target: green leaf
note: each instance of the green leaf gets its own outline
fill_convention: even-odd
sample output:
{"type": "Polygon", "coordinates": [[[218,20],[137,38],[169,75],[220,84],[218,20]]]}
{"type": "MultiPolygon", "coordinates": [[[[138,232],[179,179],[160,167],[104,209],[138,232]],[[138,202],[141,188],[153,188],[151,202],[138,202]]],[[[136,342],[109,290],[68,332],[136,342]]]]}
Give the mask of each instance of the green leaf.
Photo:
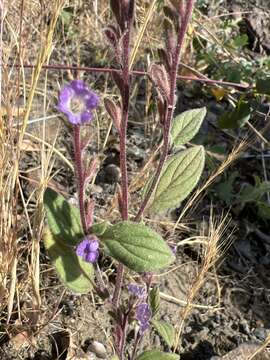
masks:
{"type": "Polygon", "coordinates": [[[173,120],[172,125],[170,132],[171,137],[171,141],[174,146],[179,146],[185,144],[193,138],[198,132],[204,118],[206,114],[206,108],[205,107],[189,110],[184,112],[179,115],[173,120]]]}
{"type": "Polygon", "coordinates": [[[162,238],[161,236],[148,227],[141,223],[139,223],[124,221],[107,228],[104,234],[100,236],[101,240],[108,249],[111,256],[121,263],[128,267],[130,269],[139,272],[154,271],[165,267],[172,263],[175,258],[170,248],[162,238]]]}
{"type": "MultiPolygon", "coordinates": [[[[152,213],[160,213],[177,206],[187,197],[197,184],[203,170],[205,159],[205,152],[203,146],[195,146],[179,153],[169,158],[165,164],[158,183],[150,201],[149,210],[152,213]]],[[[152,181],[152,179],[147,186],[148,189],[152,181]]]]}
{"type": "Polygon", "coordinates": [[[108,228],[109,224],[109,223],[105,221],[101,223],[99,223],[92,225],[91,230],[92,233],[98,236],[102,235],[106,230],[108,228]]]}
{"type": "Polygon", "coordinates": [[[160,297],[159,288],[156,286],[150,290],[149,297],[149,301],[151,309],[152,315],[153,318],[158,312],[160,307],[160,297]]]}
{"type": "Polygon", "coordinates": [[[79,209],[72,206],[60,195],[52,189],[47,188],[44,194],[44,204],[46,212],[48,224],[51,232],[55,235],[60,235],[69,245],[73,246],[78,243],[78,239],[80,240],[84,235],[81,223],[79,209]]]}
{"type": "Polygon", "coordinates": [[[261,78],[257,79],[256,84],[256,89],[258,93],[263,94],[270,95],[270,77],[265,77],[267,78],[261,78]]]}
{"type": "Polygon", "coordinates": [[[242,34],[244,35],[239,35],[235,38],[233,40],[233,46],[237,48],[240,47],[246,46],[248,44],[249,40],[247,34],[242,34]]]}
{"type": "Polygon", "coordinates": [[[136,360],[179,360],[180,358],[180,356],[176,354],[172,353],[167,353],[156,350],[149,350],[151,351],[146,351],[139,355],[136,360]]]}
{"type": "Polygon", "coordinates": [[[238,105],[232,112],[226,113],[222,115],[219,119],[218,124],[219,128],[226,129],[234,129],[239,128],[245,125],[246,122],[250,119],[251,113],[251,109],[248,103],[241,101],[238,105]]]}
{"type": "Polygon", "coordinates": [[[253,202],[259,201],[265,193],[269,192],[270,190],[270,181],[264,181],[254,186],[248,184],[240,191],[239,196],[240,201],[244,203],[253,202]]]}
{"type": "Polygon", "coordinates": [[[165,321],[159,320],[161,321],[156,320],[152,320],[151,322],[155,329],[158,333],[163,339],[169,347],[172,347],[174,345],[175,337],[175,328],[169,323],[165,321]]]}
{"type": "Polygon", "coordinates": [[[45,191],[44,198],[44,202],[48,223],[48,227],[45,231],[44,236],[44,242],[50,258],[55,267],[58,274],[63,283],[71,290],[76,293],[88,293],[92,289],[93,268],[92,264],[83,261],[82,258],[77,256],[75,252],[75,247],[84,236],[80,220],[79,210],[73,207],[60,195],[51,189],[49,188],[45,191]]]}
{"type": "Polygon", "coordinates": [[[69,26],[71,24],[73,17],[73,13],[65,9],[66,10],[62,10],[60,14],[60,18],[62,21],[64,25],[69,26]]]}
{"type": "Polygon", "coordinates": [[[258,212],[259,217],[260,217],[265,220],[268,221],[270,220],[270,205],[268,203],[264,202],[257,202],[258,212]]]}
{"type": "Polygon", "coordinates": [[[70,244],[67,243],[59,236],[52,234],[50,230],[46,228],[44,235],[44,242],[50,258],[52,262],[55,267],[59,277],[66,287],[72,291],[79,294],[85,294],[89,292],[92,288],[93,278],[94,272],[92,264],[86,262],[82,260],[82,258],[77,256],[74,249],[69,247],[70,244]]]}
{"type": "Polygon", "coordinates": [[[235,195],[233,191],[233,187],[235,180],[239,175],[239,172],[234,170],[224,182],[220,182],[216,187],[216,190],[218,195],[221,200],[225,201],[228,206],[232,203],[232,201],[235,197],[235,195]]]}

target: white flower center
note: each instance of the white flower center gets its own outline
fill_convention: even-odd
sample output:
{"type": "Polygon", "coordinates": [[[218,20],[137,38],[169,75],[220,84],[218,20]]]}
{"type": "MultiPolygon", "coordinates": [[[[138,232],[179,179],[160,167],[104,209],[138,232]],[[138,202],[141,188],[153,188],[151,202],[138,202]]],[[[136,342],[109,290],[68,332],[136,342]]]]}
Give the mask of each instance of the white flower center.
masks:
{"type": "Polygon", "coordinates": [[[74,114],[78,114],[83,112],[85,109],[85,103],[82,98],[78,97],[72,97],[70,101],[70,109],[74,114]]]}

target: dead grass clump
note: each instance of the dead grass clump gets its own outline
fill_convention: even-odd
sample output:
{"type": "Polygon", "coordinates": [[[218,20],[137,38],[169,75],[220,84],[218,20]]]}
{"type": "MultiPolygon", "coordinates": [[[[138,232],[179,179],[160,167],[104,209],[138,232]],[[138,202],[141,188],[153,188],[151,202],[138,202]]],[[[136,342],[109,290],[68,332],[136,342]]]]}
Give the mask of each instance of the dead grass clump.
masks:
{"type": "MultiPolygon", "coordinates": [[[[188,289],[186,303],[179,315],[181,319],[177,327],[177,332],[174,350],[175,352],[180,346],[181,337],[186,322],[194,307],[194,300],[198,297],[199,293],[205,282],[207,275],[209,272],[224,253],[231,243],[230,237],[231,233],[227,234],[227,230],[230,222],[228,218],[228,214],[219,219],[215,219],[211,209],[211,212],[209,222],[206,227],[207,234],[204,229],[201,237],[202,241],[201,242],[202,249],[201,254],[201,263],[194,278],[192,279],[188,289]]],[[[192,244],[192,239],[189,243],[192,244]]]]}

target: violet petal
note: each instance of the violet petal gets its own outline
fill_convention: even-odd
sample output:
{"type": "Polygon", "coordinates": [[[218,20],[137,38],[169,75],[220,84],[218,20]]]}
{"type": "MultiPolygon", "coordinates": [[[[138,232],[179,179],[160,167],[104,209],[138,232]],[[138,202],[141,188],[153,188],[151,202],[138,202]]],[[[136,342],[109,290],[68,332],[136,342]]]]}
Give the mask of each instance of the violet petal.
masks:
{"type": "Polygon", "coordinates": [[[71,83],[63,87],[59,94],[57,109],[63,113],[67,116],[69,122],[74,125],[81,125],[86,123],[92,120],[93,116],[92,110],[93,110],[97,107],[99,102],[99,98],[97,94],[89,89],[86,85],[84,81],[80,80],[73,80],[71,83]]]}
{"type": "Polygon", "coordinates": [[[96,262],[99,256],[99,250],[98,252],[99,244],[97,240],[98,239],[88,237],[88,238],[83,239],[77,247],[76,250],[77,257],[78,256],[82,257],[84,261],[92,263],[96,262]]]}
{"type": "Polygon", "coordinates": [[[126,287],[128,287],[128,291],[134,295],[139,298],[144,298],[146,295],[146,290],[144,286],[139,286],[135,284],[130,284],[126,287]]]}

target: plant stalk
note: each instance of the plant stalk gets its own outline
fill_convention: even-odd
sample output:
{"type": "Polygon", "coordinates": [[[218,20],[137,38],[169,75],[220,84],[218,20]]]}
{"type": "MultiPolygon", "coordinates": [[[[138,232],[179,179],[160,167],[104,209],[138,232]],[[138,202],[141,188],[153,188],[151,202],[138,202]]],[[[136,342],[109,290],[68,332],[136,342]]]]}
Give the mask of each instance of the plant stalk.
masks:
{"type": "Polygon", "coordinates": [[[81,134],[81,129],[79,125],[75,125],[74,128],[74,148],[75,166],[75,170],[77,178],[78,190],[78,196],[80,215],[82,225],[85,236],[87,233],[86,216],[84,198],[84,187],[85,179],[82,160],[82,155],[81,134]]]}
{"type": "MultiPolygon", "coordinates": [[[[212,79],[207,78],[206,76],[200,75],[194,69],[190,68],[190,72],[193,70],[196,77],[192,76],[180,75],[176,76],[178,80],[189,81],[194,81],[208,84],[233,87],[245,90],[252,89],[252,85],[248,84],[243,84],[225,81],[212,79]]],[[[41,69],[48,70],[60,70],[58,71],[67,70],[74,70],[87,72],[106,73],[117,73],[122,70],[112,68],[98,67],[87,67],[58,64],[52,64],[50,65],[43,65],[41,69]]],[[[139,70],[133,70],[129,72],[135,76],[147,76],[147,72],[139,70]]],[[[35,66],[30,64],[26,64],[20,65],[21,64],[11,65],[15,68],[34,68],[35,66]]],[[[8,64],[4,66],[11,67],[8,64]]]]}
{"type": "Polygon", "coordinates": [[[180,13],[179,21],[181,17],[181,23],[179,32],[177,40],[177,44],[173,56],[173,61],[170,73],[170,93],[168,105],[163,127],[163,146],[161,155],[157,169],[150,187],[145,197],[142,202],[139,210],[135,218],[135,221],[139,221],[157,185],[164,165],[167,158],[170,144],[169,143],[169,134],[174,111],[175,103],[175,94],[177,78],[177,74],[181,55],[181,52],[190,17],[191,16],[194,4],[194,0],[188,0],[185,11],[182,16],[180,13]]]}
{"type": "MultiPolygon", "coordinates": [[[[122,114],[120,134],[120,161],[121,183],[121,215],[123,220],[128,220],[128,207],[129,203],[128,198],[128,184],[127,165],[126,144],[127,128],[129,108],[130,84],[129,64],[130,50],[130,24],[129,24],[123,39],[123,61],[122,76],[124,89],[122,99],[122,114]]],[[[116,284],[115,286],[112,303],[116,308],[119,306],[119,302],[123,280],[124,273],[124,269],[123,265],[119,263],[117,270],[116,284]]]]}

